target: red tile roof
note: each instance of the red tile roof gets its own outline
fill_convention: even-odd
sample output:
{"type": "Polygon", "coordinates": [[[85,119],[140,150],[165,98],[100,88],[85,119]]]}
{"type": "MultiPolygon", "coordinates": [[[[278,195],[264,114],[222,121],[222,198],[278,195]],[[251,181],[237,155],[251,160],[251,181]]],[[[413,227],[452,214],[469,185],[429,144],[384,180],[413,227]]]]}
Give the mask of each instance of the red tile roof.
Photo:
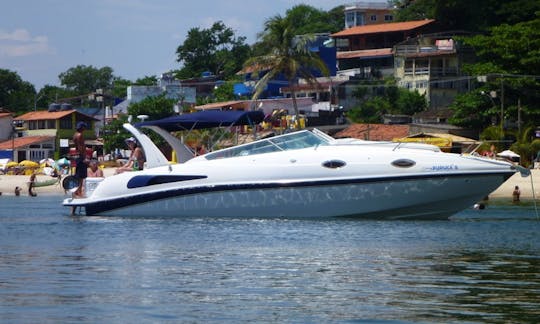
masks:
{"type": "Polygon", "coordinates": [[[55,138],[54,136],[24,136],[26,137],[21,137],[15,138],[13,143],[11,139],[3,142],[0,142],[0,150],[11,150],[13,146],[16,149],[24,147],[33,144],[40,143],[52,140],[56,139],[55,138]]]}
{"type": "Polygon", "coordinates": [[[349,137],[366,140],[383,141],[391,141],[395,138],[399,138],[408,136],[410,127],[407,125],[397,125],[375,124],[354,124],[339,132],[334,135],[335,138],[349,138],[349,137]]]}
{"type": "Polygon", "coordinates": [[[52,112],[44,111],[36,111],[27,113],[17,117],[14,119],[21,120],[27,120],[25,121],[34,120],[56,120],[71,114],[77,110],[67,110],[65,111],[56,111],[52,112]]]}
{"type": "Polygon", "coordinates": [[[346,29],[336,33],[332,34],[331,37],[342,37],[347,36],[368,34],[377,33],[395,32],[412,30],[426,25],[431,23],[436,20],[430,19],[425,20],[401,22],[367,25],[357,26],[346,29]]]}
{"type": "Polygon", "coordinates": [[[7,117],[13,115],[12,113],[6,113],[0,112],[0,118],[7,117]]]}
{"type": "Polygon", "coordinates": [[[99,120],[91,116],[84,114],[72,109],[73,110],[57,111],[50,112],[48,111],[38,111],[30,112],[14,118],[14,119],[27,121],[34,120],[57,120],[74,113],[87,117],[88,119],[99,120]]]}

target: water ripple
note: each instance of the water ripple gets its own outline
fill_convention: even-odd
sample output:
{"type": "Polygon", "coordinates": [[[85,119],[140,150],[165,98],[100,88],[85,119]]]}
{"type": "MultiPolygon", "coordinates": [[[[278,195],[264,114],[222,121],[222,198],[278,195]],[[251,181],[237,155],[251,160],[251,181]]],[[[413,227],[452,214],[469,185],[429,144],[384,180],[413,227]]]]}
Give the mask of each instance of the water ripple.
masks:
{"type": "Polygon", "coordinates": [[[338,220],[317,221],[276,219],[184,219],[69,217],[52,208],[45,208],[38,213],[17,216],[0,214],[0,318],[5,322],[250,322],[349,322],[362,321],[399,322],[537,322],[540,318],[540,223],[523,214],[529,210],[501,208],[481,214],[470,210],[450,221],[392,222],[338,220]]]}

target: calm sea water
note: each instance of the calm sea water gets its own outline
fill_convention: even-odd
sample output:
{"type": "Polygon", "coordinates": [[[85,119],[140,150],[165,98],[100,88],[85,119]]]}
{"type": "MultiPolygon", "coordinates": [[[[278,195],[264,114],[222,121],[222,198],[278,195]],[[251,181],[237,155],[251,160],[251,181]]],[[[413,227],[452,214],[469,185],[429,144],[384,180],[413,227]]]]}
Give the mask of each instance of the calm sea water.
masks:
{"type": "Polygon", "coordinates": [[[0,321],[11,323],[108,322],[318,322],[536,322],[540,321],[540,225],[533,206],[489,206],[484,210],[467,210],[447,221],[410,221],[203,219],[70,217],[67,210],[60,207],[60,198],[52,196],[24,197],[0,196],[0,321]]]}

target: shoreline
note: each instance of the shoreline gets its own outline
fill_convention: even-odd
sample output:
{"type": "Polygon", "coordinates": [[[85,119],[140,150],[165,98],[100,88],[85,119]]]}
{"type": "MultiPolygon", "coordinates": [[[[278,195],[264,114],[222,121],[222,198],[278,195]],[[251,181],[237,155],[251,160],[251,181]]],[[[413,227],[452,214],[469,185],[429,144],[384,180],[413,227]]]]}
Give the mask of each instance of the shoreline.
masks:
{"type": "Polygon", "coordinates": [[[536,197],[537,201],[540,196],[540,169],[531,169],[531,175],[527,177],[522,177],[518,172],[511,177],[500,186],[496,190],[489,194],[488,198],[499,199],[497,200],[503,199],[507,200],[512,201],[512,194],[515,186],[518,186],[521,192],[520,199],[525,200],[532,200],[536,197]],[[534,194],[533,191],[533,186],[534,188],[534,194]]]}
{"type": "MultiPolygon", "coordinates": [[[[15,187],[21,187],[20,196],[29,196],[28,189],[28,184],[30,177],[29,175],[0,175],[0,198],[5,195],[8,196],[15,196],[15,187]]],[[[34,187],[34,192],[38,196],[40,195],[70,196],[70,193],[66,193],[62,187],[61,182],[56,183],[51,185],[39,187],[34,187]]],[[[52,177],[46,175],[38,174],[35,180],[36,182],[47,181],[53,179],[52,177]]],[[[104,168],[103,170],[105,177],[112,176],[117,168],[104,168]]],[[[67,175],[63,175],[65,178],[67,175]]]]}
{"type": "MultiPolygon", "coordinates": [[[[521,194],[520,198],[524,200],[532,200],[540,197],[540,169],[532,169],[530,177],[523,177],[517,172],[488,196],[489,199],[506,200],[512,201],[512,193],[516,185],[520,187],[521,194]],[[534,186],[534,196],[533,193],[532,186],[534,186]]],[[[0,175],[0,189],[1,195],[15,195],[15,187],[21,187],[20,196],[28,196],[28,184],[30,176],[24,175],[0,175]]],[[[34,188],[34,192],[38,195],[50,195],[69,196],[69,193],[65,193],[60,182],[52,185],[34,188]]],[[[104,168],[103,170],[105,177],[113,176],[116,168],[104,168]]],[[[43,175],[37,175],[35,180],[39,182],[54,179],[49,176],[43,175]]]]}

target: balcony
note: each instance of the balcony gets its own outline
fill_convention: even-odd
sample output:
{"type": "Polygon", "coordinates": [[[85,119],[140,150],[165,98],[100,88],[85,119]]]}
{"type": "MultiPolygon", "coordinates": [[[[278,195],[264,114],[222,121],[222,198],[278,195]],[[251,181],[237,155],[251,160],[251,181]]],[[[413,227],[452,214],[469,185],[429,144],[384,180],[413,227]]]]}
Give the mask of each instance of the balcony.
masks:
{"type": "Polygon", "coordinates": [[[412,57],[433,56],[447,54],[453,54],[457,52],[455,46],[422,45],[423,46],[417,45],[398,45],[400,46],[395,46],[394,51],[395,55],[398,56],[412,57]]]}
{"type": "Polygon", "coordinates": [[[417,66],[415,67],[406,67],[404,70],[404,75],[412,76],[413,75],[428,75],[431,77],[435,77],[458,76],[458,67],[444,67],[446,68],[437,67],[417,66]]]}

